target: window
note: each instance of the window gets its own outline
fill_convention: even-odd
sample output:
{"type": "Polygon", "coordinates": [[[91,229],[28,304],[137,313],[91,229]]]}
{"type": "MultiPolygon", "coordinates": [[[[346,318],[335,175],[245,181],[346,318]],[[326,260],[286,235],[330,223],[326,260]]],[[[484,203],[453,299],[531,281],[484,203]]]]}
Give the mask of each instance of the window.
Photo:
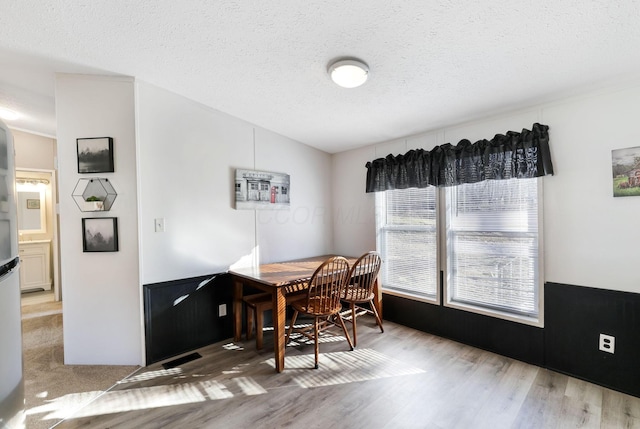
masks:
{"type": "Polygon", "coordinates": [[[377,213],[378,247],[383,257],[382,282],[385,292],[436,301],[440,278],[439,273],[443,272],[444,301],[445,305],[536,324],[539,312],[541,272],[539,253],[540,186],[537,179],[526,179],[492,180],[437,189],[432,186],[420,189],[391,190],[377,193],[377,213]],[[437,210],[438,193],[445,206],[437,210]],[[442,255],[442,264],[438,265],[438,255],[442,255]],[[440,236],[438,225],[442,225],[440,236]]]}
{"type": "Polygon", "coordinates": [[[387,292],[430,300],[436,299],[438,273],[437,254],[437,223],[436,188],[431,186],[427,188],[414,188],[381,192],[377,193],[378,248],[380,249],[384,262],[381,269],[381,279],[383,287],[387,292]]]}
{"type": "Polygon", "coordinates": [[[510,179],[467,184],[446,188],[446,210],[447,294],[448,302],[475,306],[528,317],[538,318],[539,259],[538,254],[538,179],[510,179]]]}

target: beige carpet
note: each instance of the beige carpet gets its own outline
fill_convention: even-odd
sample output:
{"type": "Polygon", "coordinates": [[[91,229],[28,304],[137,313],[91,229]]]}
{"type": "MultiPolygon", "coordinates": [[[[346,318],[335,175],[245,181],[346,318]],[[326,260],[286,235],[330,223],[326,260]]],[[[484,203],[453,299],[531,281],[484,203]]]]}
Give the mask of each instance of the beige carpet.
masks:
{"type": "Polygon", "coordinates": [[[96,398],[115,384],[140,367],[133,366],[77,365],[64,365],[63,358],[62,305],[59,301],[30,305],[22,305],[23,346],[25,387],[26,424],[28,429],[50,428],[69,415],[76,409],[96,398]]]}

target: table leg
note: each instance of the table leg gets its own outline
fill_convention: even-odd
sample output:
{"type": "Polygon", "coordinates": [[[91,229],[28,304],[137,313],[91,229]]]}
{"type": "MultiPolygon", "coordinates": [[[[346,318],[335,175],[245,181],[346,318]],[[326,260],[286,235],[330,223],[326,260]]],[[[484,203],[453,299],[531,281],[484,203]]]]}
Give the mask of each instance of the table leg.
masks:
{"type": "Polygon", "coordinates": [[[285,345],[286,325],[286,299],[281,288],[275,288],[273,295],[273,305],[274,343],[275,366],[277,372],[282,372],[284,369],[285,345]]]}
{"type": "Polygon", "coordinates": [[[234,341],[240,341],[242,333],[242,306],[243,284],[240,280],[234,280],[233,304],[234,330],[234,341]]]}

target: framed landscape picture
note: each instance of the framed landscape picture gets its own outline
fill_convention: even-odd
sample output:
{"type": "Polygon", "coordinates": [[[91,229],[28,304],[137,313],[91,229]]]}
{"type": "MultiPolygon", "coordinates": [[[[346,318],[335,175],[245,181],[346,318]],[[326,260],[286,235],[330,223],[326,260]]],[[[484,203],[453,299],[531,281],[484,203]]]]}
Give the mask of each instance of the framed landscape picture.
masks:
{"type": "Polygon", "coordinates": [[[633,147],[629,148],[619,149],[612,151],[613,194],[614,197],[636,196],[640,196],[640,147],[633,147]]]}
{"type": "Polygon", "coordinates": [[[83,238],[83,252],[114,252],[118,251],[118,241],[117,218],[113,217],[109,218],[82,218],[83,238]]]}
{"type": "Polygon", "coordinates": [[[113,138],[109,137],[99,137],[95,138],[77,138],[78,173],[95,173],[114,172],[113,142],[113,138]]]}

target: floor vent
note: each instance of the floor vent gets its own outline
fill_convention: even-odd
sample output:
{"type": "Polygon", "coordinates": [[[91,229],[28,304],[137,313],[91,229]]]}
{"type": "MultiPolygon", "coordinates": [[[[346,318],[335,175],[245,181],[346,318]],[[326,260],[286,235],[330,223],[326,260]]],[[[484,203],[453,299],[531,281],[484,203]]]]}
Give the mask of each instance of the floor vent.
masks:
{"type": "Polygon", "coordinates": [[[164,369],[171,369],[202,357],[199,353],[196,352],[173,360],[165,363],[162,365],[164,369]]]}

